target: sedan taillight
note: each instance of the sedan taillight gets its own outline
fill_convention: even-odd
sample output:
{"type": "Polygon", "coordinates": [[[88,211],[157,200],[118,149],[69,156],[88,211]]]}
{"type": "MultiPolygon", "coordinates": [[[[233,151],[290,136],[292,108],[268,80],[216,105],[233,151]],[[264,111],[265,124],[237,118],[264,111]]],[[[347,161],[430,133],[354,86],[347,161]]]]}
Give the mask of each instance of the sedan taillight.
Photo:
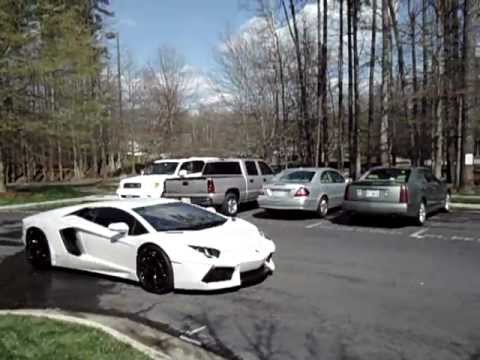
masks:
{"type": "Polygon", "coordinates": [[[310,193],[308,189],[304,187],[300,187],[296,192],[294,196],[297,197],[308,197],[310,193]]]}
{"type": "Polygon", "coordinates": [[[407,185],[403,185],[403,183],[400,188],[400,192],[399,201],[401,203],[408,204],[409,202],[409,193],[407,185]]]}

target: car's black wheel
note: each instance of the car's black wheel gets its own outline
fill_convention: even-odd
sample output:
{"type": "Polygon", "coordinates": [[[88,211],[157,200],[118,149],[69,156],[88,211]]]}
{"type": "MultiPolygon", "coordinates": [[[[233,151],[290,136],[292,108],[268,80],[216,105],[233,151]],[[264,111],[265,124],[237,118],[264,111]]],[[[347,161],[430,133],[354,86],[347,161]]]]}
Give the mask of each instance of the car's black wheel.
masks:
{"type": "Polygon", "coordinates": [[[228,216],[236,216],[238,212],[239,202],[238,195],[233,192],[228,192],[225,196],[222,206],[222,213],[228,216]]]}
{"type": "Polygon", "coordinates": [[[322,197],[319,202],[317,209],[317,213],[320,218],[322,218],[326,216],[328,214],[329,208],[328,198],[326,196],[322,196],[322,197]]]}
{"type": "Polygon", "coordinates": [[[422,200],[419,206],[417,213],[417,215],[415,219],[416,225],[421,226],[423,226],[425,223],[427,219],[427,206],[425,201],[423,200],[422,200]]]}
{"type": "Polygon", "coordinates": [[[46,237],[42,231],[38,229],[27,229],[25,252],[27,261],[36,269],[48,269],[51,265],[51,256],[49,247],[48,242],[46,237]]]}
{"type": "Polygon", "coordinates": [[[167,293],[173,290],[173,272],[171,263],[168,257],[159,247],[153,245],[149,245],[140,249],[140,250],[137,256],[137,274],[140,284],[145,290],[153,293],[162,294],[167,293]]]}

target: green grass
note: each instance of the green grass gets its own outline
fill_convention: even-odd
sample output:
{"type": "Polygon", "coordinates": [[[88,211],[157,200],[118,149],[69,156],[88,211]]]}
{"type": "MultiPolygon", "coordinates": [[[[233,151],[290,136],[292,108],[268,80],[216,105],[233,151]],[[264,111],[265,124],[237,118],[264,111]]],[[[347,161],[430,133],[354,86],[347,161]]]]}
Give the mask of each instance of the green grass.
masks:
{"type": "Polygon", "coordinates": [[[453,196],[452,197],[452,202],[455,203],[477,204],[480,204],[480,197],[478,196],[473,197],[469,196],[461,195],[455,195],[453,196]]]}
{"type": "Polygon", "coordinates": [[[87,359],[104,360],[146,360],[150,358],[127,345],[118,341],[101,331],[84,326],[41,318],[12,315],[0,316],[0,358],[6,360],[54,360],[58,359],[65,360],[83,360],[87,359]]]}
{"type": "Polygon", "coordinates": [[[66,186],[49,186],[47,187],[38,187],[28,190],[22,190],[15,192],[8,192],[4,194],[0,194],[0,205],[9,205],[40,202],[47,201],[81,197],[89,194],[78,190],[74,187],[66,186]]]}

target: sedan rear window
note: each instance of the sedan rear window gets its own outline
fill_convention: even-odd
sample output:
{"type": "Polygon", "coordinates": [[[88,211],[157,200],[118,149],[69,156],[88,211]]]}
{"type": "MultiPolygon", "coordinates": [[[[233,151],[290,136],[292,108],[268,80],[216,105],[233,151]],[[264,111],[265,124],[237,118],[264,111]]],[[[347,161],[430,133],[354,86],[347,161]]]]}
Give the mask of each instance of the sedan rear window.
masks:
{"type": "Polygon", "coordinates": [[[294,183],[307,183],[311,182],[316,172],[312,171],[291,171],[293,172],[289,172],[281,174],[280,173],[279,179],[281,182],[294,183]]]}
{"type": "Polygon", "coordinates": [[[400,182],[404,183],[408,181],[411,171],[408,169],[386,168],[381,168],[379,169],[374,169],[367,173],[364,178],[366,180],[384,180],[391,181],[400,182]]]}
{"type": "Polygon", "coordinates": [[[223,217],[217,214],[204,209],[183,203],[170,203],[137,208],[133,210],[142,217],[157,231],[171,231],[198,230],[218,226],[224,224],[227,220],[223,217]]]}

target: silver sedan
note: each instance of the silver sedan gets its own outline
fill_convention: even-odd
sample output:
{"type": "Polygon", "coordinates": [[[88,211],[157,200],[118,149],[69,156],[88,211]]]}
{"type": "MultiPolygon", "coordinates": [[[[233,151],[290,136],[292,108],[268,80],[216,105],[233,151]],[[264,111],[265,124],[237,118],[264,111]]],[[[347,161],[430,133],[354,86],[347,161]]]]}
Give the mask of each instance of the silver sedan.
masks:
{"type": "Polygon", "coordinates": [[[422,167],[402,168],[392,168],[378,167],[370,170],[358,181],[352,183],[348,188],[345,194],[345,199],[343,207],[350,214],[397,215],[413,218],[419,226],[424,224],[428,214],[437,210],[443,210],[448,211],[450,207],[450,193],[446,182],[436,178],[430,169],[422,167]]]}
{"type": "Polygon", "coordinates": [[[305,168],[287,169],[275,176],[270,183],[264,185],[262,192],[258,198],[258,203],[261,208],[268,210],[299,210],[316,212],[320,217],[324,217],[328,212],[330,208],[338,207],[342,205],[346,184],[346,180],[339,172],[334,169],[328,168],[315,168],[305,168]]]}

